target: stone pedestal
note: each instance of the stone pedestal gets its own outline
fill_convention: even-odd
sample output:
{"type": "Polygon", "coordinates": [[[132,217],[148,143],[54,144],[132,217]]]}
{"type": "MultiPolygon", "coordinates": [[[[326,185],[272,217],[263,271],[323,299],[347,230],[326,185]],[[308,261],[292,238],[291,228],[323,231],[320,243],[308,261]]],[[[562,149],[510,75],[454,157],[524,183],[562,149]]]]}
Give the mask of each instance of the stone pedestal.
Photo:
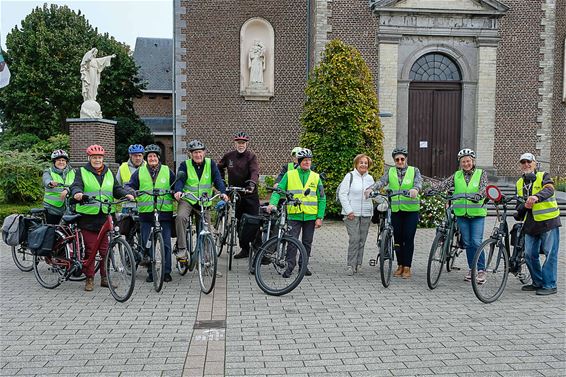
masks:
{"type": "Polygon", "coordinates": [[[115,129],[116,121],[104,119],[82,118],[69,118],[65,120],[69,126],[70,140],[70,161],[79,163],[86,161],[86,148],[94,143],[102,146],[106,152],[104,160],[108,163],[115,163],[115,129]]]}

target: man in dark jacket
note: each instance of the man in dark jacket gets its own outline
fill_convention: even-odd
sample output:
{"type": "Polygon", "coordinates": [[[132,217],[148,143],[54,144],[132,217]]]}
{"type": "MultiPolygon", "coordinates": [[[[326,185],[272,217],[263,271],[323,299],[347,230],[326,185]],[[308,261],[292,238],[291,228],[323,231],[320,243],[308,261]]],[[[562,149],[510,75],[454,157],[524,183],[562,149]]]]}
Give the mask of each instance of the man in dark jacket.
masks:
{"type": "MultiPolygon", "coordinates": [[[[244,213],[258,215],[259,211],[259,198],[257,189],[257,185],[259,178],[259,167],[256,155],[248,149],[250,137],[244,132],[240,132],[234,135],[234,140],[235,150],[227,153],[223,156],[218,165],[223,178],[227,169],[228,174],[228,185],[247,188],[249,191],[240,196],[240,199],[236,206],[236,217],[239,221],[244,213]]],[[[234,258],[239,259],[248,257],[249,253],[251,239],[245,239],[239,238],[241,250],[234,258]]]]}
{"type": "Polygon", "coordinates": [[[536,170],[536,161],[534,155],[530,153],[524,153],[520,158],[521,169],[523,174],[516,184],[517,196],[524,198],[526,203],[518,205],[518,212],[515,218],[524,221],[523,230],[525,237],[525,258],[533,283],[522,287],[522,291],[535,291],[537,295],[549,295],[557,293],[557,274],[559,243],[560,214],[554,192],[554,184],[548,173],[536,170]],[[546,259],[541,268],[539,256],[539,251],[545,253],[546,259]]]}

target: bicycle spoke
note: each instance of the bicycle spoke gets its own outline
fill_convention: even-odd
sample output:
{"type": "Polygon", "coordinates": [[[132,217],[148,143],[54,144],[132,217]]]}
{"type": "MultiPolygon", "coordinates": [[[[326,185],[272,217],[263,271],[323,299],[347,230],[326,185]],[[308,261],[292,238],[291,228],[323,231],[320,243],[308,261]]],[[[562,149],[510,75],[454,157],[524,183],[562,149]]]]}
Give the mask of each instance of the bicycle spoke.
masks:
{"type": "Polygon", "coordinates": [[[120,302],[126,301],[131,295],[134,289],[135,279],[136,264],[134,255],[129,245],[123,239],[119,238],[113,240],[110,245],[105,261],[109,288],[113,297],[120,302]]]}
{"type": "Polygon", "coordinates": [[[201,239],[201,244],[198,253],[198,260],[199,280],[202,292],[206,294],[210,293],[214,287],[216,277],[217,265],[217,256],[214,239],[209,233],[201,239]]]}

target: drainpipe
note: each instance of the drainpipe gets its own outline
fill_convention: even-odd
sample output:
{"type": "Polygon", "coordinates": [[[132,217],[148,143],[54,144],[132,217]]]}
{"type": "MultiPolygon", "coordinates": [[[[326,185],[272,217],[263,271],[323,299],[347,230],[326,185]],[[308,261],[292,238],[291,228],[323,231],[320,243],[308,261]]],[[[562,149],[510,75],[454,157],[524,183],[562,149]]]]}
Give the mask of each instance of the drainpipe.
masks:
{"type": "Polygon", "coordinates": [[[307,2],[307,38],[306,59],[306,78],[308,82],[308,80],[310,72],[310,60],[311,40],[311,22],[312,24],[311,15],[311,1],[313,0],[306,0],[307,2]]]}
{"type": "Polygon", "coordinates": [[[177,98],[176,87],[176,29],[176,6],[181,3],[177,0],[173,4],[173,30],[172,67],[172,107],[173,131],[172,135],[173,149],[173,165],[175,170],[177,170],[177,156],[176,133],[177,129],[176,116],[176,102],[177,98]]]}

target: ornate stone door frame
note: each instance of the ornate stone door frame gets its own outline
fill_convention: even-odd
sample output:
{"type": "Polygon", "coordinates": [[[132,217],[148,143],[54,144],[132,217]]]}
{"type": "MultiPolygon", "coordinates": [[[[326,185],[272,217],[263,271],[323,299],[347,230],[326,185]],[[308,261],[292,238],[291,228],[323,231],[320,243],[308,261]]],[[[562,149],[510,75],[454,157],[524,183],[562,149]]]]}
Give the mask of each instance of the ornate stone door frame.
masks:
{"type": "Polygon", "coordinates": [[[385,139],[384,144],[385,151],[391,150],[397,145],[407,145],[408,122],[409,72],[415,61],[424,54],[437,51],[448,55],[458,63],[462,73],[462,119],[461,146],[475,148],[478,153],[477,165],[489,168],[493,166],[493,152],[495,132],[495,95],[497,46],[499,42],[499,27],[498,20],[509,8],[497,0],[370,0],[370,6],[378,18],[377,43],[379,59],[379,72],[378,91],[380,111],[394,111],[394,117],[382,119],[385,139]]]}

